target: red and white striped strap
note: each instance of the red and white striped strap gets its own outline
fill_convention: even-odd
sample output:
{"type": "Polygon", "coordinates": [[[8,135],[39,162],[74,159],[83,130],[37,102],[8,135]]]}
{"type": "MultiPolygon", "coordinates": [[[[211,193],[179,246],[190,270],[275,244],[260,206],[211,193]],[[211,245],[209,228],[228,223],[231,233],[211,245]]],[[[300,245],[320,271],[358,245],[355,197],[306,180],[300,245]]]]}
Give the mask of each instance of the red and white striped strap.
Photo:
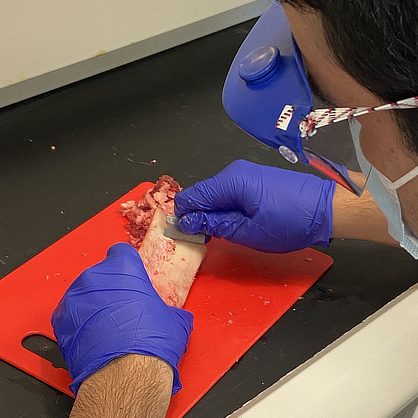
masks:
{"type": "Polygon", "coordinates": [[[382,110],[405,109],[418,108],[418,95],[410,98],[387,104],[376,107],[372,107],[368,108],[364,107],[350,108],[339,108],[317,109],[312,111],[307,115],[306,119],[301,122],[299,126],[302,137],[312,136],[316,133],[316,129],[333,123],[374,112],[382,110]]]}

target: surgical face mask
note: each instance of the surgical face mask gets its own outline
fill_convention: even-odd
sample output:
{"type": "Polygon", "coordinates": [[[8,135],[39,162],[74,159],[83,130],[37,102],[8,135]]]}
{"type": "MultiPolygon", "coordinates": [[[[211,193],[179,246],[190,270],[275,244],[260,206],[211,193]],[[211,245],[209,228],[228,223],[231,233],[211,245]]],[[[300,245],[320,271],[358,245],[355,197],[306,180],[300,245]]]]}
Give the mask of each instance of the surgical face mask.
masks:
{"type": "Polygon", "coordinates": [[[350,128],[355,148],[358,161],[363,173],[368,177],[366,185],[373,198],[386,217],[388,222],[388,232],[401,246],[416,259],[418,259],[418,239],[412,232],[403,220],[397,190],[399,188],[417,176],[418,176],[418,166],[396,181],[394,183],[373,167],[366,159],[360,147],[360,135],[361,125],[356,119],[350,120],[350,128]]]}

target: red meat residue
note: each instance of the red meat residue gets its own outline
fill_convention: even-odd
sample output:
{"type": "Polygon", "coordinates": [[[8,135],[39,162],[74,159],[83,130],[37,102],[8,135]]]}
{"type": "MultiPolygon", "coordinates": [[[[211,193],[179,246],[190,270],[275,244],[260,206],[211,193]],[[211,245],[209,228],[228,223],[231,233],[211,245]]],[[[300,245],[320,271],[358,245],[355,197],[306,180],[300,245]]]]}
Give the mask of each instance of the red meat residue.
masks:
{"type": "Polygon", "coordinates": [[[125,226],[130,236],[130,243],[138,249],[144,239],[152,218],[157,207],[161,208],[166,214],[174,214],[174,197],[176,193],[182,189],[179,184],[171,176],[164,175],[159,178],[154,187],[149,189],[141,200],[136,204],[134,200],[129,201],[121,204],[121,213],[130,221],[125,226]]]}

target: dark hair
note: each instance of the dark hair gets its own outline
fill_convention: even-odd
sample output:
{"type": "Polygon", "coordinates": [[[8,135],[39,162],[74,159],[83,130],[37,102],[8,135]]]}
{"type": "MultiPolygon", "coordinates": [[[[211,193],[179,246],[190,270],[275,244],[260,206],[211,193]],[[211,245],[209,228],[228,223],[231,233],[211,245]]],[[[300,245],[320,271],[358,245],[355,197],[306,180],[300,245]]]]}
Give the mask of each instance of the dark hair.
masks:
{"type": "MultiPolygon", "coordinates": [[[[349,74],[359,83],[385,102],[392,102],[418,95],[418,0],[282,0],[281,3],[287,3],[302,11],[306,9],[316,11],[321,18],[328,44],[341,68],[349,74]]],[[[418,154],[418,109],[393,111],[398,126],[403,133],[402,140],[409,150],[418,154]]]]}

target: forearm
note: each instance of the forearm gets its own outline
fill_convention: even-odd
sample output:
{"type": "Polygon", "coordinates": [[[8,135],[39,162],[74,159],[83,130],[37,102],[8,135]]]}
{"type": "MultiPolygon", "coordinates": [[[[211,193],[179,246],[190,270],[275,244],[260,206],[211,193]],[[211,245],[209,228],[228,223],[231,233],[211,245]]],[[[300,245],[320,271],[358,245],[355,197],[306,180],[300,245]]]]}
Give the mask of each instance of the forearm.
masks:
{"type": "Polygon", "coordinates": [[[143,418],[151,417],[156,418],[165,416],[170,401],[173,381],[173,372],[171,366],[159,358],[134,354],[129,354],[114,360],[84,381],[79,390],[70,418],[130,418],[134,417],[143,418]]]}
{"type": "Polygon", "coordinates": [[[333,201],[333,231],[332,236],[336,238],[359,239],[383,243],[391,245],[400,245],[388,234],[388,227],[386,218],[375,202],[367,189],[366,189],[361,197],[358,197],[349,191],[338,185],[337,186],[333,201]]]}

